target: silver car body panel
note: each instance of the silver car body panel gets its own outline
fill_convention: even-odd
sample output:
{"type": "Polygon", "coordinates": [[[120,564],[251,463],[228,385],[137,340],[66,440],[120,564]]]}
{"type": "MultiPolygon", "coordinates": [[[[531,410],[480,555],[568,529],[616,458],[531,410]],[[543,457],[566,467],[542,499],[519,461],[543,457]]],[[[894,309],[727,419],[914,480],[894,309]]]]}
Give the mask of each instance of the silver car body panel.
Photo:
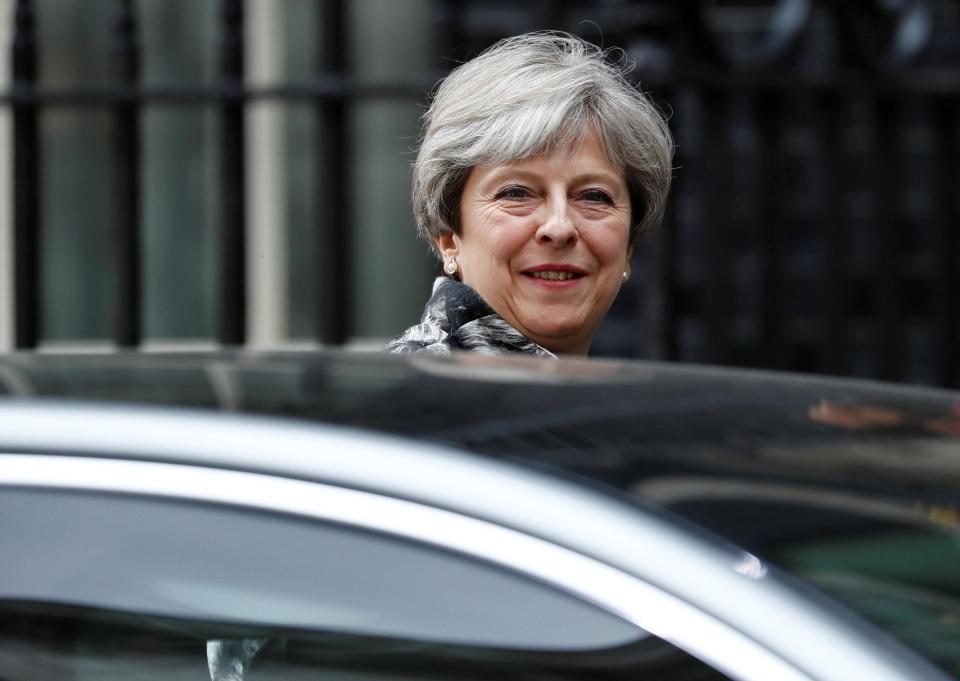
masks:
{"type": "Polygon", "coordinates": [[[748,554],[700,536],[653,509],[645,510],[566,481],[431,445],[349,430],[276,420],[174,410],[24,402],[0,405],[0,486],[70,489],[165,496],[278,511],[347,524],[421,541],[488,560],[533,577],[592,602],[669,641],[742,681],[801,680],[943,681],[948,678],[898,644],[824,599],[816,598],[748,554]]]}
{"type": "Polygon", "coordinates": [[[423,542],[476,557],[528,575],[573,594],[686,649],[734,677],[742,680],[779,679],[786,681],[811,681],[809,677],[724,623],[681,600],[622,571],[561,546],[495,524],[413,502],[355,490],[259,474],[163,463],[36,455],[0,454],[0,486],[136,494],[216,503],[289,514],[338,523],[423,542]]]}

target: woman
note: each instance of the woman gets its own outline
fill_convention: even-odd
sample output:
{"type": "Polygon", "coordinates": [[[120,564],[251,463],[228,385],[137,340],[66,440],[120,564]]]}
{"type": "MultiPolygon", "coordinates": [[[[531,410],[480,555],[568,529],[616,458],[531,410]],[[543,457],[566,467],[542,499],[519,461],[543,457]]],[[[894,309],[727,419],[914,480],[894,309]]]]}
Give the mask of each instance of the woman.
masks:
{"type": "MultiPolygon", "coordinates": [[[[412,198],[420,234],[431,242],[448,275],[437,278],[421,321],[385,346],[388,352],[469,350],[486,354],[521,352],[548,357],[564,354],[586,355],[595,330],[629,273],[629,261],[635,240],[660,223],[671,178],[672,141],[665,123],[648,99],[626,81],[625,69],[606,62],[607,54],[573,36],[556,33],[533,33],[504,40],[455,70],[443,81],[425,117],[424,136],[415,165],[412,198]]],[[[208,653],[211,680],[239,679],[267,641],[259,638],[209,642],[208,653]]]]}
{"type": "Polygon", "coordinates": [[[468,350],[488,354],[523,352],[548,357],[560,354],[587,355],[594,332],[630,273],[630,259],[635,241],[660,223],[671,178],[672,140],[665,122],[649,100],[625,79],[626,66],[609,62],[609,54],[567,33],[532,33],[503,40],[453,71],[442,83],[425,117],[424,136],[414,168],[412,199],[420,235],[431,242],[447,276],[438,277],[420,323],[386,345],[388,352],[468,350]]]}

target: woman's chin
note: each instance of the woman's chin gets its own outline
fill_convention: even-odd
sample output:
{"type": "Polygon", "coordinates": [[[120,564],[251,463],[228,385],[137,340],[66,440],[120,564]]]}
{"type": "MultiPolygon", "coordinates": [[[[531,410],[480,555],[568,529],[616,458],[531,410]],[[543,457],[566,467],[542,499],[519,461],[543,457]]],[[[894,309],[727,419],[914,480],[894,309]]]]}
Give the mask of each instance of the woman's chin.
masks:
{"type": "Polygon", "coordinates": [[[585,333],[584,324],[580,322],[566,322],[554,320],[548,323],[534,324],[526,328],[529,337],[540,345],[556,353],[565,354],[584,354],[589,344],[590,334],[585,333]]]}

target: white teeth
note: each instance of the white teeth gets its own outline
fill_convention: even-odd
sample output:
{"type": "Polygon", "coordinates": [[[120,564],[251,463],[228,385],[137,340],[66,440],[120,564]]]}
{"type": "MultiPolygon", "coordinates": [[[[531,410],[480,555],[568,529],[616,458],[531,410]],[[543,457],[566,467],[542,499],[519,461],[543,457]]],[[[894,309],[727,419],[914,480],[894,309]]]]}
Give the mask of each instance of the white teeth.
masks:
{"type": "Polygon", "coordinates": [[[539,271],[531,273],[533,277],[543,279],[558,281],[562,281],[574,278],[576,275],[570,272],[546,271],[539,271]]]}

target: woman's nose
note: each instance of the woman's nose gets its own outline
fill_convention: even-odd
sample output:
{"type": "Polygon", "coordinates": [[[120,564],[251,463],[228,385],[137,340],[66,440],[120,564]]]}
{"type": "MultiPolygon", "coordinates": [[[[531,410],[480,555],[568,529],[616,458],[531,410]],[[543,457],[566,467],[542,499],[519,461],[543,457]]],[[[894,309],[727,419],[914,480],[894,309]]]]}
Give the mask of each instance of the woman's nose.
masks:
{"type": "Polygon", "coordinates": [[[544,245],[551,245],[558,248],[575,244],[579,237],[576,227],[572,220],[565,202],[558,205],[550,205],[546,207],[546,212],[536,233],[537,242],[544,245]]]}

